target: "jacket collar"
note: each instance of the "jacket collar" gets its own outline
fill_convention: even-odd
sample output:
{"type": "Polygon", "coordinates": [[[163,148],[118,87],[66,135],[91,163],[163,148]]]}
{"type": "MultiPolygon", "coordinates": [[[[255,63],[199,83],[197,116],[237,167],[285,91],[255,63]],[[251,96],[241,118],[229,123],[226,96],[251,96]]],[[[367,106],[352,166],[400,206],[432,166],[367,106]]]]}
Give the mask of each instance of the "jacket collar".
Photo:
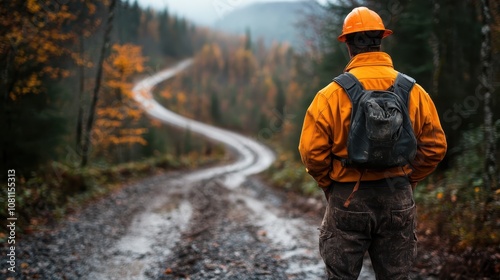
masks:
{"type": "Polygon", "coordinates": [[[369,52],[367,53],[362,53],[357,55],[352,58],[345,68],[345,72],[349,72],[352,68],[367,66],[385,66],[393,68],[393,63],[391,57],[387,53],[383,52],[369,52]]]}

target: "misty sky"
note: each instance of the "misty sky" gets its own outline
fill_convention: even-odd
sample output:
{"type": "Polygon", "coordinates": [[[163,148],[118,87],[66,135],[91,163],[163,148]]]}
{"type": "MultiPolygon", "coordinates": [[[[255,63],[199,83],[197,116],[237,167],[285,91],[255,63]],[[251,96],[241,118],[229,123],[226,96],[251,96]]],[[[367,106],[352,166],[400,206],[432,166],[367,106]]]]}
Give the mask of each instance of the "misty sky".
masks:
{"type": "MultiPolygon", "coordinates": [[[[138,2],[141,6],[148,7],[152,7],[158,9],[162,9],[166,6],[171,12],[185,17],[188,19],[197,23],[209,26],[213,24],[217,19],[221,17],[226,13],[246,5],[257,2],[276,2],[276,0],[138,0],[138,2]]],[[[318,0],[318,2],[322,3],[326,2],[326,0],[318,0]]],[[[297,1],[295,0],[283,0],[286,1],[297,1]]],[[[133,0],[128,1],[133,2],[133,0]]]]}

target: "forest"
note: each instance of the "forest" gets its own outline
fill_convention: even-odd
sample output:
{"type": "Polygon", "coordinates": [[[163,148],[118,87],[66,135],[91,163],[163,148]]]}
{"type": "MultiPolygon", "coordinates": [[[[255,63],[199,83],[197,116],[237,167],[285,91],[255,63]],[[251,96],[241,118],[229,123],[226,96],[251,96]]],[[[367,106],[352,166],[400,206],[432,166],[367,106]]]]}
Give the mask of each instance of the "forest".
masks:
{"type": "MultiPolygon", "coordinates": [[[[1,77],[0,128],[2,135],[0,150],[0,182],[7,183],[7,170],[16,169],[19,187],[17,195],[20,231],[29,233],[54,220],[61,219],[76,207],[119,188],[123,180],[132,180],[174,169],[191,169],[229,159],[223,148],[189,132],[163,126],[157,121],[148,119],[132,98],[131,89],[139,78],[148,76],[185,58],[193,58],[193,66],[155,90],[154,97],[167,107],[185,116],[239,132],[263,142],[277,153],[277,161],[262,176],[269,184],[304,196],[319,197],[323,194],[304,170],[297,149],[304,114],[316,93],[342,72],[349,59],[346,47],[335,39],[341,32],[343,19],[354,7],[364,5],[380,13],[385,25],[395,33],[383,41],[382,49],[393,57],[396,69],[413,77],[425,88],[436,104],[448,142],[448,153],[434,174],[418,186],[415,195],[419,209],[419,237],[423,250],[440,256],[440,266],[419,261],[422,269],[443,279],[453,279],[454,273],[478,279],[500,274],[500,70],[500,2],[491,0],[422,0],[337,0],[323,6],[322,16],[303,10],[301,21],[295,28],[301,30],[307,49],[299,50],[285,42],[266,43],[248,31],[241,35],[230,35],[196,25],[166,10],[157,11],[140,7],[138,3],[116,0],[13,0],[0,3],[0,53],[1,77]]],[[[4,221],[7,216],[6,197],[2,195],[0,215],[4,221]]],[[[0,241],[7,236],[0,231],[0,241]]]]}

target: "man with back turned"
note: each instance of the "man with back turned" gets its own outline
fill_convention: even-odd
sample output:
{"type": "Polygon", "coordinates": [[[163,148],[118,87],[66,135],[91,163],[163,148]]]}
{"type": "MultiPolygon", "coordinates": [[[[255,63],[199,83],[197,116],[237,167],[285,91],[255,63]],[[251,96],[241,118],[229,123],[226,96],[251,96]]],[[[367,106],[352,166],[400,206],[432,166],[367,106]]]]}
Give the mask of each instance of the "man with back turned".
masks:
{"type": "Polygon", "coordinates": [[[299,145],[299,151],[307,172],[315,179],[324,192],[328,203],[320,231],[320,253],[325,263],[329,279],[358,279],[365,253],[369,253],[377,279],[407,279],[416,256],[416,212],[413,191],[417,184],[432,172],[445,155],[447,146],[446,141],[435,106],[427,92],[411,78],[395,70],[390,55],[381,51],[381,41],[393,32],[386,29],[379,15],[365,7],[359,7],[352,10],[345,19],[342,33],[337,40],[346,43],[351,59],[342,75],[317,93],[306,113],[299,145]]]}

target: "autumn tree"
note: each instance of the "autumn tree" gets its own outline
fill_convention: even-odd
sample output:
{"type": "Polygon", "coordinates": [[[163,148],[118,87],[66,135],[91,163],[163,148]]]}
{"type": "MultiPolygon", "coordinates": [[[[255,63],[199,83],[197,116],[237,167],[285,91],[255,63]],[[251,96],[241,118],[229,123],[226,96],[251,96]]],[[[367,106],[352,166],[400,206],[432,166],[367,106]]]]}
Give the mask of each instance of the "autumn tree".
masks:
{"type": "Polygon", "coordinates": [[[249,81],[250,79],[257,69],[257,62],[251,50],[248,50],[243,47],[241,47],[235,51],[234,55],[229,62],[233,71],[230,74],[232,78],[236,81],[242,82],[249,81]]]}
{"type": "Polygon", "coordinates": [[[113,156],[112,151],[115,150],[114,156],[119,158],[127,153],[121,148],[128,148],[128,150],[136,144],[145,145],[147,144],[143,136],[147,132],[147,128],[139,126],[139,122],[143,115],[143,109],[139,107],[133,98],[131,89],[133,88],[132,78],[145,71],[145,65],[146,58],[142,56],[141,47],[130,44],[121,45],[115,44],[112,48],[112,53],[107,59],[104,64],[104,85],[103,92],[98,104],[96,114],[96,121],[92,133],[92,144],[95,148],[97,154],[108,156],[113,156]]]}
{"type": "Polygon", "coordinates": [[[32,0],[25,1],[17,0],[3,2],[0,6],[0,62],[2,66],[0,84],[2,101],[0,103],[0,128],[4,136],[1,141],[1,158],[0,162],[3,169],[16,169],[21,176],[30,176],[30,171],[52,158],[62,140],[65,126],[63,117],[57,108],[62,102],[61,96],[64,91],[55,85],[55,80],[67,77],[69,73],[63,66],[62,61],[71,54],[65,44],[73,37],[70,31],[62,27],[74,21],[74,15],[68,9],[67,5],[57,5],[49,7],[43,2],[32,0]]]}
{"type": "Polygon", "coordinates": [[[113,22],[116,4],[117,0],[111,0],[108,13],[107,20],[100,52],[99,59],[97,66],[97,70],[95,83],[92,97],[86,126],[84,128],[82,150],[82,155],[81,166],[84,167],[87,165],[88,161],[90,147],[92,142],[91,138],[95,117],[96,109],[99,98],[100,89],[102,80],[103,64],[110,44],[110,40],[111,32],[113,28],[113,22]]]}
{"type": "Polygon", "coordinates": [[[78,110],[76,124],[76,145],[75,147],[79,154],[81,152],[83,143],[82,138],[85,108],[86,102],[85,93],[87,89],[86,84],[86,76],[87,70],[93,66],[93,63],[91,58],[87,51],[89,39],[96,33],[102,22],[98,15],[97,10],[99,6],[98,4],[88,0],[80,0],[69,3],[76,12],[75,27],[71,29],[76,35],[73,39],[75,48],[73,51],[72,57],[76,67],[75,76],[78,82],[78,98],[77,102],[78,110]]]}
{"type": "Polygon", "coordinates": [[[287,44],[274,44],[269,47],[262,46],[254,50],[249,47],[248,36],[240,37],[234,37],[229,41],[225,36],[220,36],[205,45],[195,57],[193,66],[185,74],[168,82],[162,94],[168,107],[176,109],[181,113],[208,122],[253,134],[258,136],[260,131],[265,131],[264,134],[276,137],[284,130],[285,126],[290,127],[291,123],[287,116],[287,108],[296,108],[294,97],[301,98],[301,88],[294,82],[290,88],[290,81],[296,78],[294,69],[290,60],[294,57],[293,52],[287,44]],[[186,94],[188,102],[184,104],[185,108],[180,109],[178,102],[173,103],[176,91],[186,94]]]}

